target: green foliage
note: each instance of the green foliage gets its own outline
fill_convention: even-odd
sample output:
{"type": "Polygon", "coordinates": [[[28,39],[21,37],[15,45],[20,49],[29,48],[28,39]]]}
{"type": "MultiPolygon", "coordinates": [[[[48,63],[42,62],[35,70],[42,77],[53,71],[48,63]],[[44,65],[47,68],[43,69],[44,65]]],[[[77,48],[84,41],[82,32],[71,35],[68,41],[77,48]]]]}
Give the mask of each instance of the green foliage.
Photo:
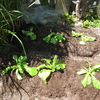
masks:
{"type": "Polygon", "coordinates": [[[51,74],[51,73],[56,71],[57,70],[64,69],[66,67],[66,63],[65,65],[62,61],[58,60],[60,61],[57,61],[58,56],[56,54],[53,59],[54,60],[46,59],[42,59],[47,63],[45,64],[40,65],[36,68],[39,70],[40,70],[38,74],[38,76],[45,82],[43,83],[47,83],[47,79],[51,74]]]}
{"type": "Polygon", "coordinates": [[[56,71],[57,70],[64,69],[66,67],[66,63],[65,65],[62,61],[58,60],[60,61],[57,61],[58,56],[56,54],[53,59],[54,60],[47,59],[43,59],[46,63],[47,64],[42,64],[36,67],[29,67],[29,63],[25,62],[27,61],[27,57],[23,56],[18,57],[17,55],[14,55],[13,58],[16,62],[16,65],[10,66],[9,66],[1,72],[4,73],[8,73],[9,70],[15,71],[15,72],[17,79],[22,80],[23,79],[20,74],[22,74],[26,72],[31,76],[36,76],[38,73],[38,76],[45,82],[43,83],[47,83],[47,78],[50,77],[51,73],[56,71]]]}
{"type": "Polygon", "coordinates": [[[9,66],[1,72],[6,73],[10,70],[16,71],[15,72],[17,79],[22,80],[22,78],[20,74],[25,73],[23,72],[27,72],[29,75],[33,76],[37,75],[38,72],[37,71],[36,67],[31,67],[27,66],[30,65],[25,61],[27,61],[27,57],[23,56],[18,57],[17,55],[14,55],[13,58],[16,62],[16,65],[10,66],[9,66]]]}
{"type": "Polygon", "coordinates": [[[22,5],[25,1],[26,0],[0,0],[0,4],[2,4],[6,9],[10,11],[11,10],[20,10],[20,9],[22,5]]]}
{"type": "Polygon", "coordinates": [[[66,40],[66,39],[63,35],[63,33],[60,33],[56,32],[58,33],[52,32],[52,30],[49,31],[52,33],[42,39],[48,43],[51,43],[56,44],[57,42],[61,42],[60,43],[64,40],[66,40]]]}
{"type": "Polygon", "coordinates": [[[85,21],[83,22],[82,27],[86,28],[91,27],[100,27],[100,18],[92,11],[91,11],[88,13],[87,14],[85,18],[85,21]]]}
{"type": "Polygon", "coordinates": [[[29,36],[31,40],[35,40],[36,38],[36,36],[33,31],[33,27],[31,27],[29,31],[22,30],[22,33],[26,35],[28,38],[29,36]]]}
{"type": "Polygon", "coordinates": [[[61,20],[65,21],[66,23],[72,25],[72,27],[74,23],[77,22],[78,18],[77,17],[73,17],[71,14],[70,16],[68,12],[67,11],[64,15],[64,16],[61,17],[61,20]]]}
{"type": "Polygon", "coordinates": [[[7,33],[11,34],[12,35],[17,38],[17,39],[20,43],[23,49],[24,55],[27,56],[26,53],[23,43],[15,33],[10,31],[11,30],[4,29],[4,32],[7,33]]]}
{"type": "Polygon", "coordinates": [[[85,87],[86,87],[92,83],[93,83],[94,87],[98,89],[100,89],[100,81],[94,76],[95,74],[95,72],[100,71],[100,64],[97,64],[91,68],[92,64],[88,61],[87,60],[89,67],[89,68],[88,70],[85,66],[81,66],[84,68],[82,69],[78,72],[76,73],[79,75],[85,74],[85,78],[82,80],[81,81],[82,85],[85,87]]]}
{"type": "Polygon", "coordinates": [[[77,33],[73,31],[72,32],[72,36],[76,37],[80,37],[81,39],[80,44],[85,45],[87,43],[85,42],[91,41],[95,41],[96,39],[97,38],[85,36],[84,33],[77,33]]]}
{"type": "Polygon", "coordinates": [[[6,45],[7,43],[8,45],[7,41],[8,43],[7,38],[7,36],[10,34],[6,33],[5,33],[4,29],[11,30],[14,32],[15,31],[15,27],[17,27],[17,29],[18,29],[21,23],[20,24],[21,20],[18,18],[19,14],[17,13],[12,12],[13,9],[20,9],[21,5],[24,0],[18,1],[20,0],[0,0],[0,47],[2,50],[2,46],[6,45]]]}

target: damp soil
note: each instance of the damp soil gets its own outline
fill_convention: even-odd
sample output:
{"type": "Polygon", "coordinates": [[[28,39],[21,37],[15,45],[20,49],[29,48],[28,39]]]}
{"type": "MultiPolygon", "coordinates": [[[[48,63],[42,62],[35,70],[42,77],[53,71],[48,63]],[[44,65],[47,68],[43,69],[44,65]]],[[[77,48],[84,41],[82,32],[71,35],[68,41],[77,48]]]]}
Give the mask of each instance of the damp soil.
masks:
{"type": "MultiPolygon", "coordinates": [[[[66,68],[62,70],[52,73],[48,81],[48,84],[45,84],[38,76],[32,77],[28,76],[27,74],[23,74],[23,80],[17,80],[13,72],[10,72],[6,74],[1,74],[0,79],[0,100],[99,100],[100,96],[100,90],[95,88],[94,88],[92,84],[84,88],[81,83],[80,81],[84,78],[84,75],[77,75],[77,72],[84,66],[88,67],[88,65],[85,61],[89,61],[94,65],[100,63],[100,28],[90,28],[72,27],[65,25],[61,24],[55,25],[56,24],[37,25],[29,24],[21,27],[21,29],[16,33],[19,38],[21,39],[24,44],[27,53],[28,61],[31,67],[36,66],[37,66],[43,63],[43,58],[52,59],[54,55],[58,55],[59,59],[63,61],[66,65],[66,68]],[[46,36],[50,34],[50,30],[51,28],[53,32],[56,32],[63,33],[66,38],[66,40],[61,43],[54,44],[48,43],[47,43],[42,39],[46,36]],[[96,41],[92,42],[88,42],[84,45],[79,44],[80,40],[80,38],[73,37],[71,34],[72,30],[79,33],[84,32],[85,35],[93,37],[96,37],[96,41]],[[26,31],[30,29],[30,26],[34,28],[33,32],[37,35],[37,39],[33,41],[28,37],[27,37],[21,33],[22,30],[26,30],[26,31]]],[[[5,47],[3,51],[0,55],[0,65],[1,69],[5,69],[8,65],[12,65],[15,63],[12,59],[13,54],[14,55],[19,55],[17,56],[24,55],[24,54],[21,46],[17,39],[11,36],[9,36],[9,45],[5,47]]],[[[97,73],[96,76],[99,80],[100,78],[100,73],[97,73]]]]}

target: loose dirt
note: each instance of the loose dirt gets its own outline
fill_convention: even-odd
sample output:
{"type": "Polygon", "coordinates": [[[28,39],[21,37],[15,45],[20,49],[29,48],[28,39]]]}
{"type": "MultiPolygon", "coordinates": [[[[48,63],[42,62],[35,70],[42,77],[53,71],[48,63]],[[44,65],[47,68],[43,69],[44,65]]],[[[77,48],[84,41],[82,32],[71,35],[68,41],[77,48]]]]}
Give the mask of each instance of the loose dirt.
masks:
{"type": "MultiPolygon", "coordinates": [[[[67,67],[63,70],[57,71],[51,74],[51,76],[48,82],[48,84],[43,83],[43,82],[38,76],[32,77],[28,76],[27,74],[23,74],[23,80],[21,81],[17,80],[13,72],[4,75],[2,74],[1,73],[0,84],[0,100],[99,100],[100,96],[100,90],[95,88],[94,88],[92,84],[88,86],[85,88],[83,87],[80,81],[84,78],[84,75],[77,75],[77,72],[84,66],[88,67],[88,65],[85,61],[89,61],[94,65],[100,63],[100,28],[88,28],[74,27],[70,27],[66,25],[59,24],[59,25],[50,24],[44,25],[37,25],[37,27],[34,25],[30,24],[22,27],[21,28],[17,33],[18,37],[22,40],[25,46],[28,58],[28,62],[30,63],[30,66],[37,66],[43,63],[42,58],[52,59],[54,55],[58,55],[60,60],[61,60],[65,63],[67,67]],[[50,34],[50,30],[51,28],[53,32],[56,32],[63,33],[66,38],[66,40],[61,43],[53,44],[49,44],[44,41],[43,42],[43,38],[49,34],[50,34]],[[80,38],[72,37],[71,32],[73,30],[78,33],[83,32],[88,36],[95,37],[96,37],[96,41],[92,42],[87,42],[84,46],[79,44],[80,38]],[[33,41],[21,33],[21,30],[29,30],[30,26],[34,28],[34,32],[37,36],[37,39],[33,41]]],[[[1,69],[3,69],[9,65],[13,65],[14,61],[12,60],[12,56],[16,54],[17,55],[24,55],[23,52],[22,48],[19,42],[13,37],[13,41],[10,41],[10,36],[8,37],[10,42],[10,44],[3,51],[0,57],[0,65],[1,69]]],[[[96,77],[100,80],[100,73],[97,73],[96,77]]]]}

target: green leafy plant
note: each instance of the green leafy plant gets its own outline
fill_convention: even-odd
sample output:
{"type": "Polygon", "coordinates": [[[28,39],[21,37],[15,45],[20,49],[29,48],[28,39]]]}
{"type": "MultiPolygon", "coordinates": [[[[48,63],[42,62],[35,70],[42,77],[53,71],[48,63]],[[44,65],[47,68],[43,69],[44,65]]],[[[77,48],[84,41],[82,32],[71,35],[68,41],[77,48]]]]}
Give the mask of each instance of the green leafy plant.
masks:
{"type": "Polygon", "coordinates": [[[35,40],[36,38],[36,36],[33,31],[33,27],[31,27],[29,31],[22,30],[22,33],[29,37],[30,37],[31,40],[35,40]]]}
{"type": "Polygon", "coordinates": [[[22,80],[22,78],[20,74],[25,73],[23,72],[27,72],[30,76],[34,76],[37,75],[38,71],[37,71],[36,67],[31,67],[27,66],[30,64],[25,61],[27,61],[27,57],[23,56],[18,57],[17,55],[14,55],[13,58],[16,62],[16,65],[10,66],[9,66],[1,72],[4,73],[6,73],[10,70],[16,71],[15,72],[17,79],[22,80]]]}
{"type": "Polygon", "coordinates": [[[66,39],[63,35],[63,33],[60,33],[56,32],[58,33],[52,32],[52,30],[49,31],[52,33],[42,39],[45,41],[47,42],[45,43],[51,43],[56,44],[58,42],[62,42],[63,40],[67,40],[66,39]]]}
{"type": "Polygon", "coordinates": [[[92,83],[93,83],[94,87],[98,89],[100,89],[100,82],[94,75],[96,74],[94,73],[100,71],[100,64],[96,64],[95,66],[91,67],[92,65],[88,60],[87,62],[89,66],[89,69],[84,66],[81,66],[84,68],[82,69],[78,72],[77,73],[78,75],[82,75],[85,74],[85,78],[82,80],[81,81],[82,85],[85,87],[86,87],[92,83]]]}
{"type": "Polygon", "coordinates": [[[86,28],[91,27],[100,27],[100,17],[97,16],[97,14],[95,14],[92,10],[88,12],[85,17],[85,21],[83,22],[82,27],[86,28]]]}
{"type": "Polygon", "coordinates": [[[47,79],[51,74],[51,73],[56,71],[57,70],[64,69],[66,67],[66,63],[65,65],[62,61],[58,60],[60,61],[57,60],[58,56],[56,54],[53,59],[54,60],[46,59],[42,59],[47,63],[45,64],[40,65],[36,68],[39,70],[40,70],[38,74],[38,76],[45,82],[43,83],[47,83],[47,79]]]}
{"type": "MultiPolygon", "coordinates": [[[[66,24],[73,26],[76,21],[77,23],[78,19],[77,17],[73,17],[73,15],[70,15],[67,11],[66,14],[65,12],[63,16],[61,16],[61,20],[66,22],[66,24]]],[[[73,11],[73,13],[74,13],[74,12],[73,11]]]]}
{"type": "Polygon", "coordinates": [[[95,41],[97,39],[94,37],[89,37],[84,35],[84,33],[77,33],[73,31],[72,32],[72,36],[76,37],[80,37],[81,39],[80,44],[85,45],[87,43],[85,42],[91,41],[95,41]]]}
{"type": "Polygon", "coordinates": [[[47,78],[50,77],[51,73],[56,71],[57,70],[64,69],[66,67],[66,63],[65,65],[62,61],[58,60],[60,61],[57,60],[58,56],[56,54],[53,59],[54,60],[47,59],[43,59],[46,63],[47,64],[42,64],[36,67],[29,67],[29,63],[25,62],[27,61],[27,57],[23,56],[18,57],[17,55],[14,55],[13,58],[16,62],[16,65],[10,66],[9,66],[2,71],[2,73],[8,73],[8,71],[13,70],[11,71],[15,71],[15,72],[17,79],[22,80],[23,79],[20,74],[22,74],[26,72],[31,76],[36,76],[38,73],[38,76],[45,82],[43,83],[47,83],[47,78]]]}

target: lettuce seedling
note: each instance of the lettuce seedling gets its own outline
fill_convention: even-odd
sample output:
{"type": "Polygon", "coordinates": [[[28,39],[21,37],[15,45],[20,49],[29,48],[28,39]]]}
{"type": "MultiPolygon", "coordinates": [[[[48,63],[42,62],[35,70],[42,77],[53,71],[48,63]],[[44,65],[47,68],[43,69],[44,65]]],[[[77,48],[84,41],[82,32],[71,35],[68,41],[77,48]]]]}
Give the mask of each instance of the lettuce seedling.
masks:
{"type": "Polygon", "coordinates": [[[51,43],[56,44],[57,42],[61,42],[60,43],[64,40],[66,40],[66,39],[63,35],[63,33],[60,33],[56,32],[58,33],[52,32],[52,30],[49,31],[52,33],[42,39],[47,43],[51,43]]]}
{"type": "Polygon", "coordinates": [[[81,37],[83,33],[77,33],[73,31],[72,32],[72,36],[77,37],[81,37]]]}
{"type": "Polygon", "coordinates": [[[72,36],[76,37],[80,37],[81,39],[81,41],[79,43],[83,45],[87,44],[86,43],[86,42],[91,41],[95,41],[97,39],[94,37],[89,37],[84,35],[84,33],[77,33],[73,31],[72,32],[72,36]]]}
{"type": "Polygon", "coordinates": [[[31,40],[35,40],[36,38],[36,36],[33,31],[33,27],[31,27],[29,31],[22,30],[22,33],[26,35],[28,38],[29,36],[31,40]]]}
{"type": "Polygon", "coordinates": [[[22,80],[22,78],[20,74],[25,73],[23,72],[27,72],[30,76],[34,76],[37,75],[38,71],[37,71],[36,67],[31,67],[27,66],[30,64],[26,62],[27,58],[28,57],[22,56],[18,57],[17,55],[14,55],[13,58],[16,62],[16,65],[10,66],[9,66],[1,72],[6,73],[10,70],[16,71],[15,72],[17,79],[22,80]]]}
{"type": "Polygon", "coordinates": [[[85,74],[85,78],[82,80],[81,81],[82,85],[85,87],[86,87],[90,84],[93,83],[94,87],[98,89],[100,89],[100,81],[94,76],[95,74],[95,72],[100,71],[100,64],[97,64],[91,68],[92,64],[88,61],[87,60],[89,67],[89,68],[88,70],[85,66],[81,66],[84,68],[82,69],[78,72],[76,73],[79,75],[85,74]]]}
{"type": "Polygon", "coordinates": [[[37,69],[39,71],[38,76],[44,81],[44,83],[47,83],[47,78],[51,75],[52,72],[55,72],[56,70],[64,69],[66,67],[66,64],[64,64],[63,62],[59,60],[59,61],[57,61],[58,56],[57,55],[54,56],[53,60],[50,60],[50,59],[43,59],[46,62],[46,64],[43,64],[38,66],[37,69]],[[40,71],[39,70],[40,70],[40,71]]]}
{"type": "MultiPolygon", "coordinates": [[[[68,24],[73,24],[78,21],[78,17],[72,17],[72,15],[68,15],[70,14],[67,12],[65,14],[64,12],[64,17],[63,18],[67,23],[68,24]]],[[[75,12],[73,12],[73,14],[74,16],[75,12]]]]}

